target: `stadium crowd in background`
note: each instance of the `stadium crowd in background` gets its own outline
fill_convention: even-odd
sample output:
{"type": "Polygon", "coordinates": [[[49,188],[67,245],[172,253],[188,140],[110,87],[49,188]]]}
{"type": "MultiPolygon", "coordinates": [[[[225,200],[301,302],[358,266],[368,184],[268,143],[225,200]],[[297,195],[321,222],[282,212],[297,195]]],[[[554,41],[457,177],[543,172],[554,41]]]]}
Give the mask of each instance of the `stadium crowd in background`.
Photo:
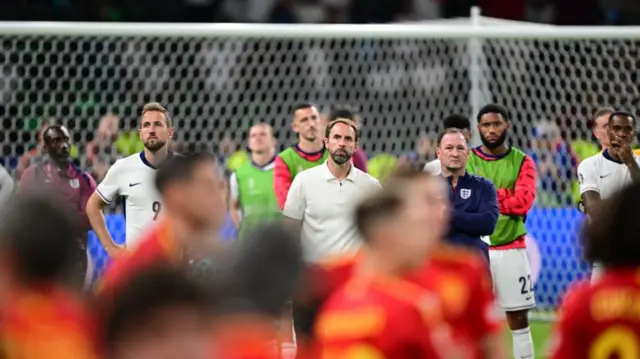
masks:
{"type": "Polygon", "coordinates": [[[379,0],[373,3],[366,0],[164,0],[160,6],[149,1],[131,3],[111,0],[107,1],[44,1],[26,0],[14,5],[1,8],[2,20],[61,21],[142,21],[171,22],[261,22],[284,23],[334,23],[338,22],[373,23],[459,17],[469,16],[469,7],[476,5],[481,6],[488,16],[513,20],[538,22],[565,25],[589,25],[610,24],[631,25],[638,24],[637,20],[640,9],[634,1],[627,0],[607,1],[590,0],[581,2],[578,8],[573,0],[512,0],[507,3],[493,0],[405,0],[401,1],[379,0]]]}

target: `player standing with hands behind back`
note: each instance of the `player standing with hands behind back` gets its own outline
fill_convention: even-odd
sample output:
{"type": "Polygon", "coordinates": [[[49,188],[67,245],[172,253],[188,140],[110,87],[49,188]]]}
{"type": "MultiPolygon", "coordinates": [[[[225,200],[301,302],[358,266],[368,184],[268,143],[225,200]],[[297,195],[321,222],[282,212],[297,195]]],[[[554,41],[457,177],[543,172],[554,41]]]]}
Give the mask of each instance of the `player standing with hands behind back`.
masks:
{"type": "Polygon", "coordinates": [[[525,226],[525,217],[535,201],[536,191],[536,174],[534,161],[522,151],[507,144],[506,140],[511,126],[510,117],[506,109],[498,105],[490,104],[483,107],[477,115],[478,128],[483,145],[472,150],[467,166],[469,172],[486,178],[492,181],[497,190],[498,207],[500,213],[495,231],[490,237],[489,257],[491,271],[498,301],[506,313],[508,323],[512,333],[514,358],[519,359],[534,358],[534,348],[528,320],[528,310],[535,307],[535,301],[530,267],[526,251],[525,236],[527,232],[525,226]]]}
{"type": "MultiPolygon", "coordinates": [[[[600,153],[581,162],[578,168],[578,174],[581,198],[587,215],[591,218],[595,217],[600,209],[600,201],[608,198],[627,184],[634,182],[640,182],[640,169],[638,165],[640,158],[632,152],[631,145],[636,134],[635,125],[635,118],[631,113],[616,111],[609,115],[607,134],[610,146],[600,153]]],[[[593,264],[592,279],[597,279],[601,273],[601,268],[597,263],[593,264]]]]}
{"type": "Polygon", "coordinates": [[[155,188],[154,181],[156,169],[172,154],[169,150],[169,142],[174,132],[169,112],[160,104],[154,102],[146,104],[143,108],[140,126],[138,131],[145,147],[144,151],[116,161],[113,165],[88,201],[86,211],[92,227],[108,254],[113,257],[124,251],[123,247],[117,245],[113,240],[106,226],[106,222],[102,210],[103,204],[109,204],[115,200],[116,195],[124,196],[126,200],[124,207],[126,218],[126,247],[134,246],[144,230],[155,220],[159,217],[162,206],[160,195],[155,188]]]}

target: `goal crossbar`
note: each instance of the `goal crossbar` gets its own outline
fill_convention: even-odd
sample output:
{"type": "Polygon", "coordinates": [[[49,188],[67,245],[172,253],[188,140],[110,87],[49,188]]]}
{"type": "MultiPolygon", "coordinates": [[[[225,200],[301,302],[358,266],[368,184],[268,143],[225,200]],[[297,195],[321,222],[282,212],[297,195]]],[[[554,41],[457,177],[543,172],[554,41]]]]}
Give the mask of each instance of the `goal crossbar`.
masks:
{"type": "Polygon", "coordinates": [[[537,26],[530,24],[498,24],[486,26],[481,23],[475,25],[430,23],[378,24],[261,24],[215,23],[200,24],[194,23],[101,23],[73,22],[0,22],[0,35],[45,36],[103,36],[126,37],[206,37],[303,39],[308,38],[352,39],[372,38],[379,39],[528,39],[548,40],[569,39],[640,39],[640,27],[631,26],[627,27],[537,26]]]}

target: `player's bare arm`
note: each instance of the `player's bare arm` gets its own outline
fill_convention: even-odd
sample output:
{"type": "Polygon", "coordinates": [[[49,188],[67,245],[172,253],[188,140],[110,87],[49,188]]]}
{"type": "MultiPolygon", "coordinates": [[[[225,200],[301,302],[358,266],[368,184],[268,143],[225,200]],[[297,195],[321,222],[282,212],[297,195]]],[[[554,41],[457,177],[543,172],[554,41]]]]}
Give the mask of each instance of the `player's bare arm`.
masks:
{"type": "Polygon", "coordinates": [[[86,206],[86,213],[92,228],[96,234],[100,242],[107,252],[112,258],[120,254],[125,250],[123,247],[116,244],[110,234],[107,228],[106,221],[103,211],[104,202],[97,192],[94,192],[89,199],[86,206]]]}
{"type": "Polygon", "coordinates": [[[581,194],[581,199],[586,213],[590,218],[594,217],[600,205],[601,198],[599,193],[595,191],[588,191],[581,194]]]}
{"type": "Polygon", "coordinates": [[[241,214],[241,209],[239,201],[237,198],[232,198],[231,200],[230,198],[229,214],[235,228],[238,229],[240,228],[241,219],[240,212],[241,214]]]}

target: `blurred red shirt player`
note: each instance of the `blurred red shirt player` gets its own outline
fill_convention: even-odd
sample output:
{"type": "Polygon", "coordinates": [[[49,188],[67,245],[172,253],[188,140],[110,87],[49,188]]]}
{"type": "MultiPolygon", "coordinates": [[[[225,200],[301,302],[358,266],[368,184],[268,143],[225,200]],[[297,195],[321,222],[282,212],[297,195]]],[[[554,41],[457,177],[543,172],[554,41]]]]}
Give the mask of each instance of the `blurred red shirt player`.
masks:
{"type": "Polygon", "coordinates": [[[623,359],[640,357],[640,290],[640,248],[637,241],[640,230],[640,222],[635,211],[640,200],[640,183],[633,183],[600,204],[601,211],[589,221],[583,235],[583,247],[585,259],[602,263],[605,269],[602,277],[590,283],[586,281],[580,283],[569,289],[563,302],[559,315],[559,319],[552,340],[550,359],[616,358],[623,359]]]}
{"type": "Polygon", "coordinates": [[[401,182],[402,186],[390,183],[380,192],[376,193],[358,205],[355,214],[356,224],[366,243],[364,251],[357,270],[346,284],[334,292],[326,302],[319,315],[315,332],[319,354],[323,358],[345,358],[362,357],[385,358],[430,358],[453,357],[454,348],[449,340],[449,331],[440,318],[440,303],[436,296],[423,288],[402,278],[407,273],[414,270],[423,263],[428,252],[446,229],[446,211],[443,211],[442,184],[423,172],[408,169],[406,173],[400,175],[410,179],[401,182]],[[429,234],[425,236],[423,226],[431,228],[429,234]]]}
{"type": "Polygon", "coordinates": [[[66,281],[69,268],[74,264],[77,245],[75,236],[77,232],[74,219],[64,209],[66,204],[41,195],[21,194],[19,198],[4,207],[1,215],[3,219],[0,229],[0,302],[0,357],[7,359],[39,359],[43,358],[58,359],[97,359],[95,322],[77,292],[68,290],[66,281]]]}
{"type": "Polygon", "coordinates": [[[101,283],[101,290],[105,293],[112,291],[134,272],[158,263],[169,263],[179,267],[186,267],[191,256],[210,252],[217,244],[215,236],[222,222],[226,208],[224,201],[224,182],[220,170],[213,157],[205,154],[197,154],[186,156],[173,156],[156,171],[156,186],[163,199],[163,207],[159,223],[148,231],[134,249],[116,258],[107,269],[101,283]]]}

